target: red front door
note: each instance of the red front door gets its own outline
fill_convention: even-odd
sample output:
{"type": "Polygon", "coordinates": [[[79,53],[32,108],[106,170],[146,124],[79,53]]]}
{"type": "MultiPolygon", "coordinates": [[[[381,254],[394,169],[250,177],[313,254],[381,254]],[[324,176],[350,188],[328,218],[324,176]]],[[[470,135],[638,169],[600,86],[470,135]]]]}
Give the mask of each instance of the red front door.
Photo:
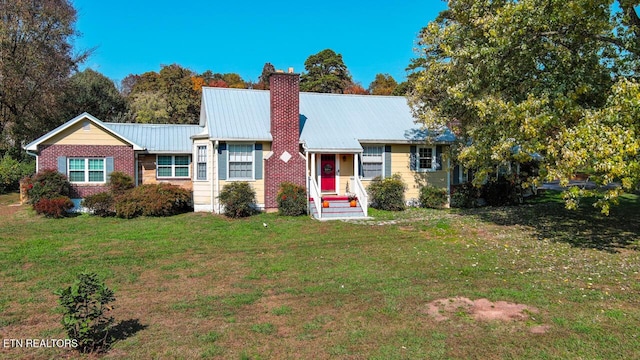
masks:
{"type": "Polygon", "coordinates": [[[321,179],[321,183],[320,187],[322,192],[335,192],[336,188],[335,169],[335,155],[331,154],[322,154],[321,157],[320,167],[321,179]]]}

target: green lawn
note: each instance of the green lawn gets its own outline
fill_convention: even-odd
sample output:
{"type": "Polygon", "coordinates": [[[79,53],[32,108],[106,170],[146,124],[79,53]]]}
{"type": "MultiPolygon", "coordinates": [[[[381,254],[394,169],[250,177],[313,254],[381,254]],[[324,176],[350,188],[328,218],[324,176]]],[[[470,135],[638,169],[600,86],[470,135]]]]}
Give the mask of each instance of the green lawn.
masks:
{"type": "MultiPolygon", "coordinates": [[[[401,213],[371,211],[377,220],[354,223],[326,222],[264,214],[237,221],[214,215],[190,213],[168,218],[104,219],[85,215],[58,220],[41,218],[25,207],[0,217],[0,335],[3,339],[64,338],[54,290],[70,284],[77,273],[86,270],[98,272],[116,293],[114,316],[124,332],[105,358],[338,359],[632,359],[640,354],[640,199],[628,194],[608,218],[589,207],[569,213],[551,196],[520,207],[449,210],[414,209],[401,213]],[[524,321],[477,321],[461,309],[442,322],[427,313],[429,302],[457,296],[520,303],[539,309],[524,321]],[[543,325],[545,333],[532,333],[543,325]]],[[[75,351],[55,349],[0,349],[0,359],[80,357],[75,351]]]]}

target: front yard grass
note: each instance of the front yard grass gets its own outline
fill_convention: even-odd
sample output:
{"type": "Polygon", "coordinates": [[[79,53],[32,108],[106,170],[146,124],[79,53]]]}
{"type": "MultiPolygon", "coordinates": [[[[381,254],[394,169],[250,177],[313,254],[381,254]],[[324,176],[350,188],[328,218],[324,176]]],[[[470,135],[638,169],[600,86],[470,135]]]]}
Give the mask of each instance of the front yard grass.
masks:
{"type": "MultiPolygon", "coordinates": [[[[53,291],[70,284],[77,273],[85,270],[98,272],[115,293],[115,321],[133,325],[113,346],[104,358],[329,359],[632,359],[640,352],[640,199],[629,194],[608,218],[589,208],[569,213],[551,195],[525,206],[463,210],[412,209],[401,213],[371,211],[377,220],[358,222],[324,222],[266,214],[233,221],[217,215],[191,213],[167,218],[107,219],[83,215],[58,220],[39,217],[25,207],[0,219],[0,335],[3,339],[66,338],[59,321],[61,316],[53,291]],[[457,297],[519,303],[539,309],[524,321],[477,321],[461,310],[442,322],[427,313],[428,302],[457,297]]],[[[0,348],[0,358],[15,359],[83,357],[73,350],[50,348],[0,348]]]]}

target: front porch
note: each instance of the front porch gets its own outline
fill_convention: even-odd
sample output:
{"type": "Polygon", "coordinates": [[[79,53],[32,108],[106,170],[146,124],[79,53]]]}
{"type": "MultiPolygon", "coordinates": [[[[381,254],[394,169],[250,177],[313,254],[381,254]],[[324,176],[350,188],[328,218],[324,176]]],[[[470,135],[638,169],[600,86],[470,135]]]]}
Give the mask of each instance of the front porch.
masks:
{"type": "Polygon", "coordinates": [[[360,171],[360,160],[361,152],[341,153],[330,153],[313,152],[307,153],[308,165],[309,212],[317,220],[360,219],[368,218],[368,195],[358,175],[360,171]]]}

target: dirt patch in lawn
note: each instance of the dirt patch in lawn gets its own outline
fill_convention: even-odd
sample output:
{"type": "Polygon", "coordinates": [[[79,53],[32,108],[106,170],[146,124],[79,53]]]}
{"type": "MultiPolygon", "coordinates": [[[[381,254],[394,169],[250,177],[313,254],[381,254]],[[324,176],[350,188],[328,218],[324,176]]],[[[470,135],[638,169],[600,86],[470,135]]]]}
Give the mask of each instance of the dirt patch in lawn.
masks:
{"type": "Polygon", "coordinates": [[[22,204],[17,203],[16,204],[2,205],[0,205],[0,217],[3,217],[13,215],[23,208],[22,204]]]}
{"type": "MultiPolygon", "coordinates": [[[[437,321],[443,321],[448,320],[453,316],[464,314],[477,321],[502,321],[506,322],[513,321],[521,321],[528,320],[531,314],[536,314],[540,312],[537,308],[522,304],[513,303],[502,301],[492,302],[487,299],[481,299],[473,300],[463,297],[453,297],[455,298],[440,299],[430,302],[427,306],[426,313],[431,316],[437,321]]],[[[530,329],[532,333],[544,333],[550,328],[543,325],[530,329]]]]}

